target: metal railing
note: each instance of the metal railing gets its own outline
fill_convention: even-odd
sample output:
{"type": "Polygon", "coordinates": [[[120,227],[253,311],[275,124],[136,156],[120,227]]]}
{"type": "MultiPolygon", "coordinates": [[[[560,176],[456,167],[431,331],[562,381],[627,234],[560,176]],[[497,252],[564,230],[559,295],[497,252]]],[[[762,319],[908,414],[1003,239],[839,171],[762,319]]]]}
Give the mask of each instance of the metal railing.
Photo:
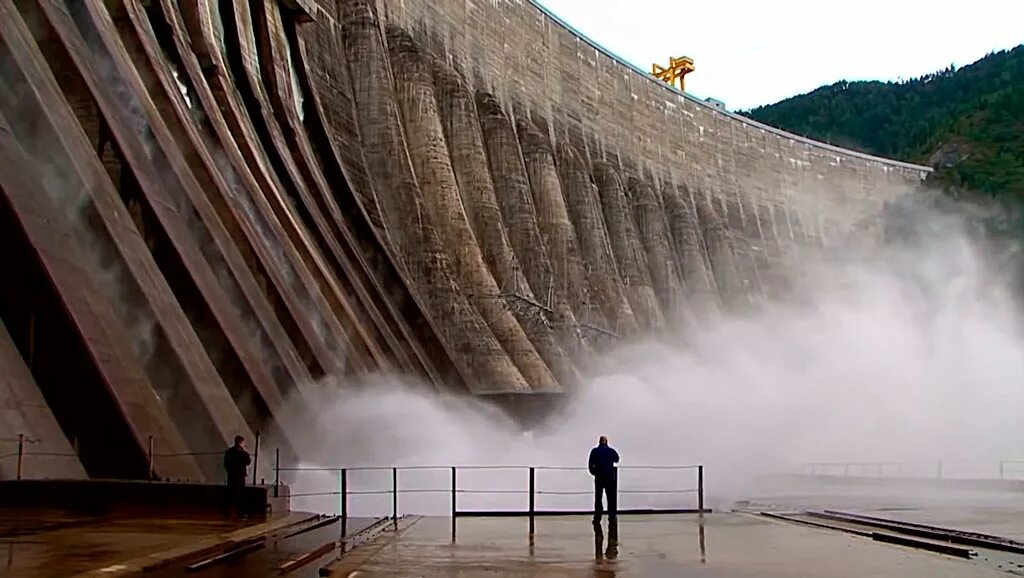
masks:
{"type": "MultiPolygon", "coordinates": [[[[0,461],[16,458],[15,479],[20,480],[24,479],[26,458],[37,457],[58,457],[79,459],[80,455],[76,453],[36,451],[31,451],[31,446],[44,440],[31,438],[24,434],[20,434],[15,438],[0,438],[0,442],[17,443],[16,451],[5,454],[0,454],[0,461]]],[[[221,459],[224,455],[225,449],[193,452],[178,452],[162,453],[157,451],[157,446],[154,436],[148,436],[148,440],[146,456],[147,462],[147,473],[146,478],[150,481],[157,481],[159,458],[178,458],[183,457],[221,459]]],[[[260,451],[260,432],[256,431],[252,459],[252,484],[256,486],[260,451]]]]}
{"type": "MultiPolygon", "coordinates": [[[[173,458],[188,457],[206,459],[215,459],[219,462],[216,467],[220,469],[220,461],[223,457],[227,448],[207,451],[161,453],[157,451],[153,436],[148,436],[147,465],[148,480],[157,480],[156,474],[158,469],[159,458],[173,458]]],[[[257,480],[260,451],[261,432],[256,431],[252,456],[252,475],[251,484],[256,486],[257,480]]],[[[204,469],[197,463],[201,470],[204,469]]]]}
{"type": "MultiPolygon", "coordinates": [[[[288,493],[288,498],[337,497],[337,514],[341,517],[343,534],[350,514],[350,500],[355,497],[368,496],[390,497],[390,518],[397,521],[403,514],[400,505],[402,496],[428,494],[447,496],[454,538],[457,519],[465,517],[528,517],[532,534],[536,517],[569,515],[592,514],[594,509],[546,509],[538,507],[538,498],[546,496],[594,496],[595,489],[546,489],[538,486],[538,472],[586,472],[588,468],[547,466],[403,466],[381,467],[326,467],[281,465],[278,457],[275,462],[274,496],[278,497],[282,474],[294,477],[306,474],[323,474],[335,476],[336,489],[288,493]],[[465,472],[527,472],[526,484],[519,487],[468,487],[462,482],[465,472]],[[514,509],[464,508],[463,496],[521,496],[527,499],[525,507],[514,509]],[[400,476],[404,472],[447,472],[447,486],[401,487],[400,476]],[[362,472],[390,473],[390,481],[384,488],[354,489],[351,484],[353,474],[362,472]]],[[[618,514],[661,514],[706,513],[704,495],[704,465],[625,466],[618,468],[620,487],[625,473],[638,471],[693,472],[693,487],[618,489],[618,495],[695,495],[695,500],[688,506],[677,503],[670,507],[625,508],[616,510],[618,514]]]]}
{"type": "MultiPolygon", "coordinates": [[[[999,479],[1006,479],[1008,474],[1017,473],[1015,474],[1024,474],[1024,460],[1003,460],[999,462],[999,479]]],[[[1020,475],[1016,477],[1012,477],[1009,479],[1020,479],[1020,475]]]]}
{"type": "Polygon", "coordinates": [[[26,457],[51,457],[78,458],[77,454],[72,454],[56,452],[36,451],[29,451],[29,445],[41,443],[44,440],[30,438],[24,434],[18,434],[17,438],[0,438],[0,442],[16,442],[18,448],[14,453],[0,454],[0,460],[16,459],[16,474],[15,479],[19,480],[23,479],[26,457]]]}
{"type": "Polygon", "coordinates": [[[1024,460],[960,459],[940,459],[898,462],[887,462],[815,462],[802,464],[799,471],[803,474],[816,476],[849,477],[898,478],[933,479],[1024,480],[1024,460]]]}
{"type": "Polygon", "coordinates": [[[888,473],[898,477],[902,474],[902,464],[898,462],[815,462],[802,465],[802,471],[810,475],[839,475],[835,472],[842,472],[842,476],[847,477],[851,476],[851,471],[854,476],[863,476],[867,474],[873,474],[877,477],[883,477],[888,473]]]}

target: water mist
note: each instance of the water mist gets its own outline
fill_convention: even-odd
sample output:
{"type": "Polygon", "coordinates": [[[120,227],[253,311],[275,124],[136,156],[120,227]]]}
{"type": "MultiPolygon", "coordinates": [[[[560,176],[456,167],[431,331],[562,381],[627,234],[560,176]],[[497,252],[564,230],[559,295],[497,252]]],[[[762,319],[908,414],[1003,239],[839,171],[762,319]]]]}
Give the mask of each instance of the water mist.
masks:
{"type": "MultiPolygon", "coordinates": [[[[906,465],[905,476],[933,470],[938,460],[945,460],[947,476],[994,477],[999,460],[1017,457],[1024,428],[1018,409],[1024,405],[1024,352],[1011,271],[1000,258],[1006,251],[967,231],[974,215],[914,206],[901,230],[913,233],[873,247],[806,254],[791,272],[794,291],[783,303],[772,303],[742,317],[724,317],[706,328],[688,328],[686,342],[659,341],[625,344],[611,353],[559,412],[528,432],[498,410],[472,398],[441,395],[398,377],[377,375],[360,383],[344,383],[317,404],[327,435],[309,445],[307,466],[519,465],[584,467],[589,450],[604,433],[622,456],[622,466],[705,464],[709,503],[721,508],[760,490],[759,474],[797,472],[808,462],[896,462],[906,465]]],[[[402,494],[402,513],[448,513],[449,469],[402,471],[399,488],[439,489],[437,494],[402,494]]],[[[538,496],[540,508],[586,508],[592,501],[587,471],[538,471],[538,490],[582,494],[538,496]]],[[[623,470],[619,489],[684,489],[696,487],[694,471],[623,470]]],[[[527,488],[526,470],[459,471],[459,489],[521,491],[527,488]]],[[[460,508],[523,508],[526,494],[466,494],[460,496],[460,508]]],[[[695,506],[693,494],[622,495],[619,507],[695,506]]],[[[337,489],[335,472],[304,473],[284,476],[296,492],[329,492],[337,489]]],[[[390,490],[391,471],[349,472],[349,490],[390,490]]],[[[351,514],[390,513],[390,496],[351,496],[351,514]]],[[[297,499],[293,507],[335,512],[337,497],[297,499]]]]}

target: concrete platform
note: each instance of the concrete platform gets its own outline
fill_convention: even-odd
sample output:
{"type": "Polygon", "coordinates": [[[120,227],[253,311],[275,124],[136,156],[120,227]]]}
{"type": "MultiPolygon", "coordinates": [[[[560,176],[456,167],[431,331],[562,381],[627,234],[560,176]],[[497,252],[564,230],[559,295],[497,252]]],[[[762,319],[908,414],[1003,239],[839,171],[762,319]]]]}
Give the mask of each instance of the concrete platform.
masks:
{"type": "Polygon", "coordinates": [[[214,518],[205,519],[181,518],[85,516],[58,510],[0,508],[0,577],[32,578],[82,576],[127,576],[220,544],[241,540],[296,523],[312,515],[299,513],[272,515],[267,519],[230,521],[214,518]]]}
{"type": "Polygon", "coordinates": [[[975,576],[981,578],[1007,575],[972,562],[842,534],[771,521],[745,514],[720,514],[704,516],[651,516],[621,517],[617,527],[618,540],[614,542],[606,522],[599,535],[586,517],[565,517],[537,519],[535,536],[530,539],[527,519],[460,518],[456,538],[452,543],[450,519],[422,518],[408,520],[404,528],[352,552],[331,566],[332,576],[366,578],[392,576],[457,577],[492,576],[582,577],[609,576],[745,578],[821,577],[933,578],[975,576]]]}

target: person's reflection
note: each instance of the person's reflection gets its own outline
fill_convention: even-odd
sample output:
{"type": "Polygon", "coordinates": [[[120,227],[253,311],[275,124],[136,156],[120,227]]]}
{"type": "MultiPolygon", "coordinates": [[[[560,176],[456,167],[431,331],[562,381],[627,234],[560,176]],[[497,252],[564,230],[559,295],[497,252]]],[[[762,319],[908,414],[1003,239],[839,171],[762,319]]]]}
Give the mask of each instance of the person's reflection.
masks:
{"type": "Polygon", "coordinates": [[[616,559],[618,554],[618,532],[617,519],[610,519],[609,522],[608,535],[609,535],[607,547],[605,554],[605,558],[612,560],[616,559]]]}
{"type": "Polygon", "coordinates": [[[599,560],[603,558],[613,560],[617,558],[618,554],[618,531],[617,520],[613,521],[609,520],[607,548],[604,550],[604,533],[601,524],[597,522],[593,523],[594,532],[595,558],[599,560]]]}

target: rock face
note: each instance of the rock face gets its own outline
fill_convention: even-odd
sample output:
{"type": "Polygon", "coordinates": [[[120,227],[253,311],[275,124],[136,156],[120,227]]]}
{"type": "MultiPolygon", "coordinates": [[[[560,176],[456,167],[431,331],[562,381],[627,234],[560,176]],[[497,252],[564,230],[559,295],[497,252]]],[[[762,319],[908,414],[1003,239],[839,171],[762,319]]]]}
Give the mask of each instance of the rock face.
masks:
{"type": "Polygon", "coordinates": [[[870,234],[882,204],[913,188],[929,169],[861,155],[780,132],[700,103],[640,73],[568,30],[534,3],[443,0],[292,2],[0,0],[0,233],[10,269],[0,297],[0,405],[7,416],[0,438],[43,438],[43,456],[26,459],[26,476],[217,479],[219,468],[192,455],[221,450],[235,434],[256,435],[291,461],[318,431],[313,404],[339,382],[359,383],[372,371],[392,372],[446,391],[506,396],[569,391],[593,357],[619,344],[746,309],[786,290],[785,265],[790,256],[851,234],[870,234]],[[160,456],[150,472],[149,443],[160,456]]]}

